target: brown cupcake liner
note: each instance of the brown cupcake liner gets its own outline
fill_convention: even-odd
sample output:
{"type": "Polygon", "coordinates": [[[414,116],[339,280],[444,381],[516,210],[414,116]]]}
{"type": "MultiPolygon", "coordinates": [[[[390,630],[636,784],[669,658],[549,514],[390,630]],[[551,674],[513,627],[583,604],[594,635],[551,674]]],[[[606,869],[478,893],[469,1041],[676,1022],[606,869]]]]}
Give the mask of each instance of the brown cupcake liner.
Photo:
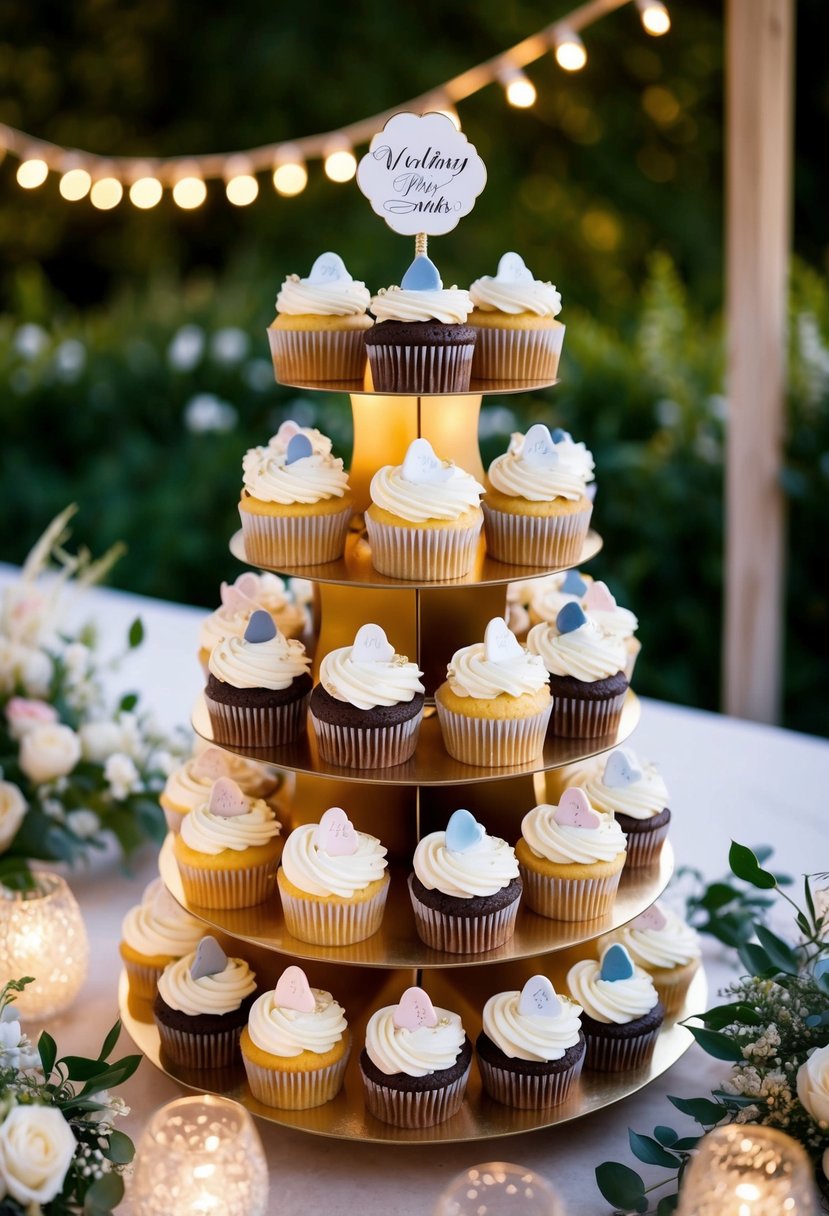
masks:
{"type": "Polygon", "coordinates": [[[391,726],[372,729],[365,729],[323,722],[311,712],[321,758],[327,763],[342,767],[366,769],[371,768],[386,768],[401,764],[410,759],[415,750],[423,713],[422,709],[415,717],[391,726]]]}
{"type": "Polygon", "coordinates": [[[316,331],[287,330],[272,327],[267,330],[276,380],[286,383],[295,383],[343,380],[363,380],[366,366],[365,329],[351,329],[316,331]]]}
{"type": "Polygon", "coordinates": [[[614,874],[601,878],[569,879],[552,878],[529,868],[519,862],[519,870],[524,886],[523,898],[526,907],[546,918],[559,921],[574,922],[593,920],[607,916],[612,908],[622,871],[622,867],[614,874]]]}
{"type": "MultiPolygon", "coordinates": [[[[281,568],[323,564],[337,559],[342,556],[352,512],[350,504],[341,511],[323,514],[282,516],[254,514],[248,511],[240,510],[246,560],[251,564],[281,568]]],[[[296,511],[301,512],[302,508],[298,503],[296,511]]]]}
{"type": "Polygon", "coordinates": [[[326,1067],[314,1070],[284,1071],[259,1065],[248,1059],[242,1051],[242,1057],[249,1085],[254,1098],[268,1106],[281,1109],[302,1110],[320,1106],[334,1098],[341,1088],[350,1052],[350,1045],[341,1059],[326,1067]]]}
{"type": "Polygon", "coordinates": [[[376,570],[391,577],[415,580],[448,580],[464,577],[473,567],[476,555],[478,540],[483,523],[483,517],[470,528],[410,528],[375,522],[368,513],[365,520],[371,552],[371,563],[376,570]]]}
{"type": "Polygon", "coordinates": [[[658,860],[669,831],[670,825],[670,820],[662,826],[652,831],[625,833],[627,848],[626,868],[641,868],[655,864],[658,860]]]}
{"type": "Polygon", "coordinates": [[[478,1055],[478,1063],[484,1089],[490,1097],[504,1105],[519,1109],[538,1109],[561,1104],[566,1100],[573,1085],[581,1074],[586,1052],[582,1052],[575,1064],[562,1072],[532,1075],[519,1073],[496,1067],[478,1055]]]}
{"type": "Polygon", "coordinates": [[[520,330],[476,325],[477,334],[472,369],[473,378],[487,380],[551,380],[556,378],[564,338],[565,326],[555,322],[550,328],[520,330]]]}
{"type": "Polygon", "coordinates": [[[480,767],[502,767],[527,764],[541,756],[552,707],[548,705],[545,709],[533,715],[519,719],[486,719],[463,715],[448,710],[436,699],[436,706],[445,748],[450,755],[461,762],[480,767]]]}
{"type": "Polygon", "coordinates": [[[129,983],[130,995],[139,999],[148,1000],[153,1000],[156,996],[158,980],[165,968],[146,964],[141,964],[122,956],[122,959],[129,983]]]}
{"type": "Polygon", "coordinates": [[[156,1018],[162,1049],[170,1061],[185,1068],[199,1070],[231,1067],[239,1063],[239,1042],[242,1026],[210,1034],[191,1032],[169,1027],[156,1018]]]}
{"type": "Polygon", "coordinates": [[[452,916],[430,907],[417,899],[413,891],[410,877],[408,883],[417,934],[426,945],[436,950],[457,954],[477,954],[495,949],[503,944],[513,935],[519,907],[521,902],[520,897],[503,907],[481,916],[475,917],[452,916]]]}
{"type": "Polygon", "coordinates": [[[279,860],[278,856],[260,865],[226,870],[196,868],[176,859],[187,902],[209,909],[236,909],[248,907],[265,901],[273,893],[279,860]]]}
{"type": "Polygon", "coordinates": [[[434,393],[468,392],[473,359],[474,343],[466,345],[443,346],[378,344],[366,347],[375,392],[434,393]]]}
{"type": "Polygon", "coordinates": [[[550,725],[550,732],[553,736],[572,738],[597,738],[617,731],[626,696],[627,689],[615,696],[602,699],[588,700],[575,697],[565,697],[553,694],[553,709],[550,725]]]}
{"type": "Polygon", "coordinates": [[[585,1034],[587,1046],[584,1067],[590,1071],[619,1072],[639,1068],[646,1064],[651,1059],[659,1032],[660,1025],[644,1033],[627,1038],[603,1038],[593,1037],[587,1030],[585,1034]]]}
{"type": "Polygon", "coordinates": [[[464,1073],[454,1081],[439,1089],[416,1091],[394,1089],[380,1085],[362,1073],[366,1107],[370,1114],[386,1123],[405,1128],[421,1128],[435,1125],[451,1118],[461,1107],[470,1070],[469,1065],[464,1073]]]}
{"type": "Polygon", "coordinates": [[[507,512],[492,508],[485,500],[482,504],[484,513],[488,556],[509,564],[555,567],[573,566],[579,563],[592,512],[592,504],[588,503],[581,511],[564,514],[540,517],[507,512]]]}
{"type": "Polygon", "coordinates": [[[298,898],[288,893],[280,883],[279,888],[286,928],[291,935],[304,942],[327,946],[345,946],[365,940],[379,930],[382,920],[390,883],[388,879],[372,899],[353,902],[347,901],[320,902],[316,900],[298,898]]]}
{"type": "Polygon", "coordinates": [[[205,695],[215,744],[252,748],[270,748],[282,746],[298,739],[305,732],[307,708],[310,697],[310,691],[306,695],[289,703],[268,707],[241,706],[217,701],[205,695]]]}

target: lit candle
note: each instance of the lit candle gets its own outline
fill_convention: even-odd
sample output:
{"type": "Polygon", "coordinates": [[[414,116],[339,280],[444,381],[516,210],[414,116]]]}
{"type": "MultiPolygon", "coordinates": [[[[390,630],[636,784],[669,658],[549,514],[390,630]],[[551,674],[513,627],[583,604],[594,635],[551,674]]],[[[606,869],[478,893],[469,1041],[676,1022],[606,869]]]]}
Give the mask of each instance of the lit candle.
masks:
{"type": "Polygon", "coordinates": [[[761,1125],[731,1124],[713,1130],[702,1139],[698,1153],[687,1171],[676,1216],[814,1216],[817,1211],[811,1164],[802,1145],[779,1130],[761,1125]]]}
{"type": "Polygon", "coordinates": [[[527,1167],[505,1162],[490,1162],[468,1168],[457,1176],[442,1193],[432,1216],[477,1216],[481,1213],[491,1216],[564,1216],[565,1210],[553,1187],[542,1177],[527,1167]]]}
{"type": "Polygon", "coordinates": [[[11,890],[0,883],[0,976],[8,978],[34,977],[35,982],[27,987],[16,1000],[15,1009],[24,1020],[47,1017],[62,1012],[71,1005],[86,978],[89,953],[88,937],[78,904],[63,877],[44,871],[34,871],[32,888],[20,891],[11,890]]]}

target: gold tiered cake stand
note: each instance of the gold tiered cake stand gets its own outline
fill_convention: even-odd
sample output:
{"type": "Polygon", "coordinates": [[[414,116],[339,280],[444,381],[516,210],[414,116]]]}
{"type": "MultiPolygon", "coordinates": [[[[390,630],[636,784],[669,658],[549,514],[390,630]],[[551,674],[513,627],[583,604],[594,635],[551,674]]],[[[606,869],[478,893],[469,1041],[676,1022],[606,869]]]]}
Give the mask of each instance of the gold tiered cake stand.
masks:
{"type": "MultiPolygon", "coordinates": [[[[350,393],[354,423],[354,444],[350,476],[357,514],[341,561],[280,571],[315,582],[315,665],[330,649],[351,644],[358,627],[369,621],[382,625],[397,651],[416,659],[425,674],[427,708],[415,756],[403,766],[372,771],[337,768],[321,760],[311,726],[306,740],[277,749],[237,751],[287,772],[280,815],[286,829],[317,820],[330,805],[342,805],[357,828],[378,836],[388,848],[392,882],[382,930],[366,941],[344,948],[312,946],[287,934],[276,892],[268,903],[237,911],[210,911],[186,902],[168,838],[161,855],[160,872],[173,896],[217,935],[228,951],[243,954],[255,969],[260,986],[274,983],[289,961],[299,960],[313,985],[329,989],[345,1008],[355,1042],[343,1090],[333,1101],[309,1111],[281,1111],[261,1105],[251,1095],[243,1074],[187,1073],[163,1058],[149,1005],[131,1000],[125,977],[120,986],[121,1015],[134,1040],[152,1062],[186,1086],[228,1093],[261,1118],[319,1135],[401,1144],[447,1142],[514,1134],[565,1122],[630,1096],[672,1065],[693,1041],[690,1033],[675,1020],[662,1027],[651,1064],[621,1075],[583,1072],[566,1104],[538,1111],[517,1111],[486,1097],[474,1066],[463,1108],[455,1117],[435,1127],[410,1131],[381,1123],[364,1110],[358,1060],[368,1018],[377,1007],[395,1002],[411,983],[425,987],[436,1004],[459,1012],[472,1042],[480,1030],[482,1004],[496,991],[520,987],[534,973],[545,972],[561,990],[570,964],[594,950],[597,937],[644,912],[665,888],[673,869],[673,853],[667,844],[657,866],[624,873],[612,912],[605,920],[570,924],[548,920],[521,908],[513,940],[485,955],[454,955],[429,949],[417,937],[405,882],[417,842],[423,834],[444,827],[451,812],[465,806],[494,834],[515,842],[524,813],[542,800],[556,800],[556,770],[613,748],[631,734],[639,720],[639,700],[629,691],[617,733],[595,740],[548,738],[541,759],[532,765],[485,770],[462,764],[446,754],[431,701],[454,650],[482,638],[489,619],[504,613],[507,582],[549,575],[550,569],[508,566],[487,557],[483,540],[471,575],[450,583],[413,583],[384,576],[374,571],[360,513],[368,506],[370,477],[383,463],[401,464],[410,441],[424,436],[442,458],[450,458],[481,481],[484,477],[477,437],[482,395],[529,392],[552,384],[518,383],[474,386],[470,394],[416,396],[374,393],[353,384],[325,383],[298,387],[350,393]]],[[[703,1007],[706,995],[702,972],[691,986],[685,1014],[703,1007]]],[[[200,699],[192,717],[197,734],[212,742],[208,713],[200,699]]],[[[591,531],[581,556],[582,564],[599,552],[601,539],[591,531]]],[[[241,533],[231,540],[231,552],[245,561],[241,533]]]]}

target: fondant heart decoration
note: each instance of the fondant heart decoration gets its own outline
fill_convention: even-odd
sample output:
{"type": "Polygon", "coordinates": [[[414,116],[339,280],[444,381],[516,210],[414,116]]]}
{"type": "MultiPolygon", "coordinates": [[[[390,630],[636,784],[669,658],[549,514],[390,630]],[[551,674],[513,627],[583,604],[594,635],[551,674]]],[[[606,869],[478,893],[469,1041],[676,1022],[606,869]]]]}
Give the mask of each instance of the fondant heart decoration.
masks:
{"type": "Polygon", "coordinates": [[[601,817],[592,807],[584,791],[577,787],[570,787],[563,792],[553,817],[556,823],[562,826],[571,826],[589,830],[598,830],[601,824],[601,817]]]}
{"type": "Polygon", "coordinates": [[[625,788],[636,783],[642,779],[643,774],[633,753],[624,749],[618,749],[611,753],[605,765],[603,777],[603,783],[609,788],[620,789],[625,788]]]}
{"type": "Polygon", "coordinates": [[[249,571],[239,575],[234,582],[233,587],[242,594],[250,599],[255,600],[257,594],[259,589],[259,579],[257,575],[249,571]]]}
{"type": "Polygon", "coordinates": [[[152,898],[152,907],[154,916],[162,920],[168,920],[180,917],[182,913],[182,909],[162,883],[159,890],[155,892],[152,898]]]}
{"type": "Polygon", "coordinates": [[[633,978],[635,971],[631,956],[623,945],[614,943],[605,950],[601,958],[599,979],[614,982],[633,978]]]}
{"type": "Polygon", "coordinates": [[[496,663],[507,663],[522,657],[524,652],[523,648],[502,618],[494,618],[487,624],[484,640],[484,649],[486,661],[496,663]]]}
{"type": "Polygon", "coordinates": [[[829,973],[829,959],[824,958],[815,963],[813,969],[813,975],[816,980],[819,980],[821,976],[829,973]]]}
{"type": "Polygon", "coordinates": [[[215,781],[211,790],[208,807],[211,814],[224,818],[236,817],[247,813],[250,808],[249,800],[236,783],[228,777],[221,777],[215,781]]]}
{"type": "Polygon", "coordinates": [[[316,1003],[304,971],[296,965],[288,966],[278,980],[275,990],[275,1002],[280,1008],[309,1013],[314,1011],[316,1003]]]}
{"type": "Polygon", "coordinates": [[[560,634],[567,634],[577,630],[587,622],[587,618],[579,603],[575,601],[570,601],[562,607],[556,617],[556,628],[560,634]]]}
{"type": "Polygon", "coordinates": [[[531,272],[526,266],[522,257],[513,251],[506,253],[500,258],[495,278],[500,281],[519,283],[533,282],[533,276],[531,272]]]}
{"type": "Polygon", "coordinates": [[[209,747],[194,760],[192,766],[193,775],[200,779],[214,781],[229,775],[230,767],[225,753],[218,748],[209,747]]]}
{"type": "Polygon", "coordinates": [[[453,474],[452,468],[437,457],[429,441],[424,438],[417,438],[410,444],[402,465],[401,474],[403,480],[419,485],[442,484],[451,478],[453,474]]]}
{"type": "Polygon", "coordinates": [[[277,629],[274,621],[269,612],[259,609],[252,613],[244,634],[244,640],[250,643],[263,643],[271,640],[277,635],[277,629]]]}
{"type": "Polygon", "coordinates": [[[318,256],[314,262],[309,275],[305,281],[310,284],[323,284],[338,281],[351,282],[352,278],[348,271],[342,259],[338,254],[329,251],[318,256]]]}
{"type": "Polygon", "coordinates": [[[521,459],[528,468],[535,469],[549,469],[555,467],[560,460],[548,428],[544,424],[538,423],[530,427],[526,433],[521,452],[521,459]]]}
{"type": "Polygon", "coordinates": [[[561,593],[574,596],[581,598],[588,589],[588,585],[577,570],[571,569],[567,571],[559,589],[561,593]]]}
{"type": "Polygon", "coordinates": [[[635,928],[660,931],[666,928],[668,921],[664,913],[658,904],[653,904],[651,907],[634,919],[631,925],[635,928]]]}
{"type": "Polygon", "coordinates": [[[518,1011],[521,1015],[554,1018],[561,1014],[562,1007],[550,980],[545,975],[535,975],[528,980],[521,991],[518,1004],[518,1011]]]}
{"type": "Polygon", "coordinates": [[[230,614],[243,613],[251,613],[257,609],[256,601],[244,593],[236,586],[223,582],[220,587],[221,603],[225,612],[230,614]]]}
{"type": "Polygon", "coordinates": [[[404,274],[400,285],[403,290],[420,291],[434,291],[441,290],[443,285],[438,269],[428,256],[424,254],[418,254],[404,274]]]}
{"type": "Polygon", "coordinates": [[[573,442],[571,434],[562,428],[558,427],[552,431],[551,437],[554,443],[557,444],[567,441],[573,442]]]}
{"type": "Polygon", "coordinates": [[[215,937],[208,935],[201,939],[195,953],[195,957],[190,969],[190,976],[196,980],[221,973],[226,967],[228,959],[215,937]]]}
{"type": "Polygon", "coordinates": [[[301,428],[297,422],[291,418],[281,423],[276,433],[272,438],[271,443],[275,446],[286,447],[292,438],[300,432],[301,428]]]}
{"type": "Polygon", "coordinates": [[[393,1022],[395,1027],[414,1031],[422,1027],[435,1027],[438,1021],[437,1015],[428,994],[421,988],[414,986],[405,991],[394,1011],[393,1022]]]}
{"type": "Polygon", "coordinates": [[[313,454],[313,447],[310,439],[304,434],[298,433],[291,438],[287,446],[285,460],[286,465],[290,466],[300,460],[309,457],[313,454]]]}
{"type": "Polygon", "coordinates": [[[475,820],[474,816],[466,809],[459,809],[452,814],[447,824],[445,835],[445,843],[447,850],[453,853],[463,853],[478,845],[485,836],[485,828],[475,820]]]}
{"type": "Polygon", "coordinates": [[[314,842],[317,847],[330,856],[353,856],[358,850],[358,838],[354,828],[343,809],[333,806],[324,812],[314,832],[314,842]]]}
{"type": "Polygon", "coordinates": [[[388,641],[385,632],[379,625],[371,623],[361,626],[356,635],[351,650],[351,661],[358,663],[388,663],[392,661],[395,653],[394,648],[388,641]]]}
{"type": "Polygon", "coordinates": [[[616,601],[606,584],[602,580],[591,584],[587,591],[585,599],[585,608],[589,611],[595,611],[610,612],[616,609],[617,605],[616,601]]]}

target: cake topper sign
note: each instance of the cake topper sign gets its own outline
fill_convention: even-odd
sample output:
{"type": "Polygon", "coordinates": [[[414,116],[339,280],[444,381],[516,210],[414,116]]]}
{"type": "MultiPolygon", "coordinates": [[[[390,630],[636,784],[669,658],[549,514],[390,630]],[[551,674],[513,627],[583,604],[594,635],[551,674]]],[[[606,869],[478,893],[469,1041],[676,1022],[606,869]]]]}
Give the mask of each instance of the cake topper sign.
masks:
{"type": "Polygon", "coordinates": [[[446,115],[435,113],[421,115],[402,113],[393,116],[372,140],[368,151],[358,163],[357,183],[371,203],[373,209],[396,232],[403,235],[442,235],[452,230],[461,218],[471,211],[486,182],[486,169],[475,148],[446,115]]]}

